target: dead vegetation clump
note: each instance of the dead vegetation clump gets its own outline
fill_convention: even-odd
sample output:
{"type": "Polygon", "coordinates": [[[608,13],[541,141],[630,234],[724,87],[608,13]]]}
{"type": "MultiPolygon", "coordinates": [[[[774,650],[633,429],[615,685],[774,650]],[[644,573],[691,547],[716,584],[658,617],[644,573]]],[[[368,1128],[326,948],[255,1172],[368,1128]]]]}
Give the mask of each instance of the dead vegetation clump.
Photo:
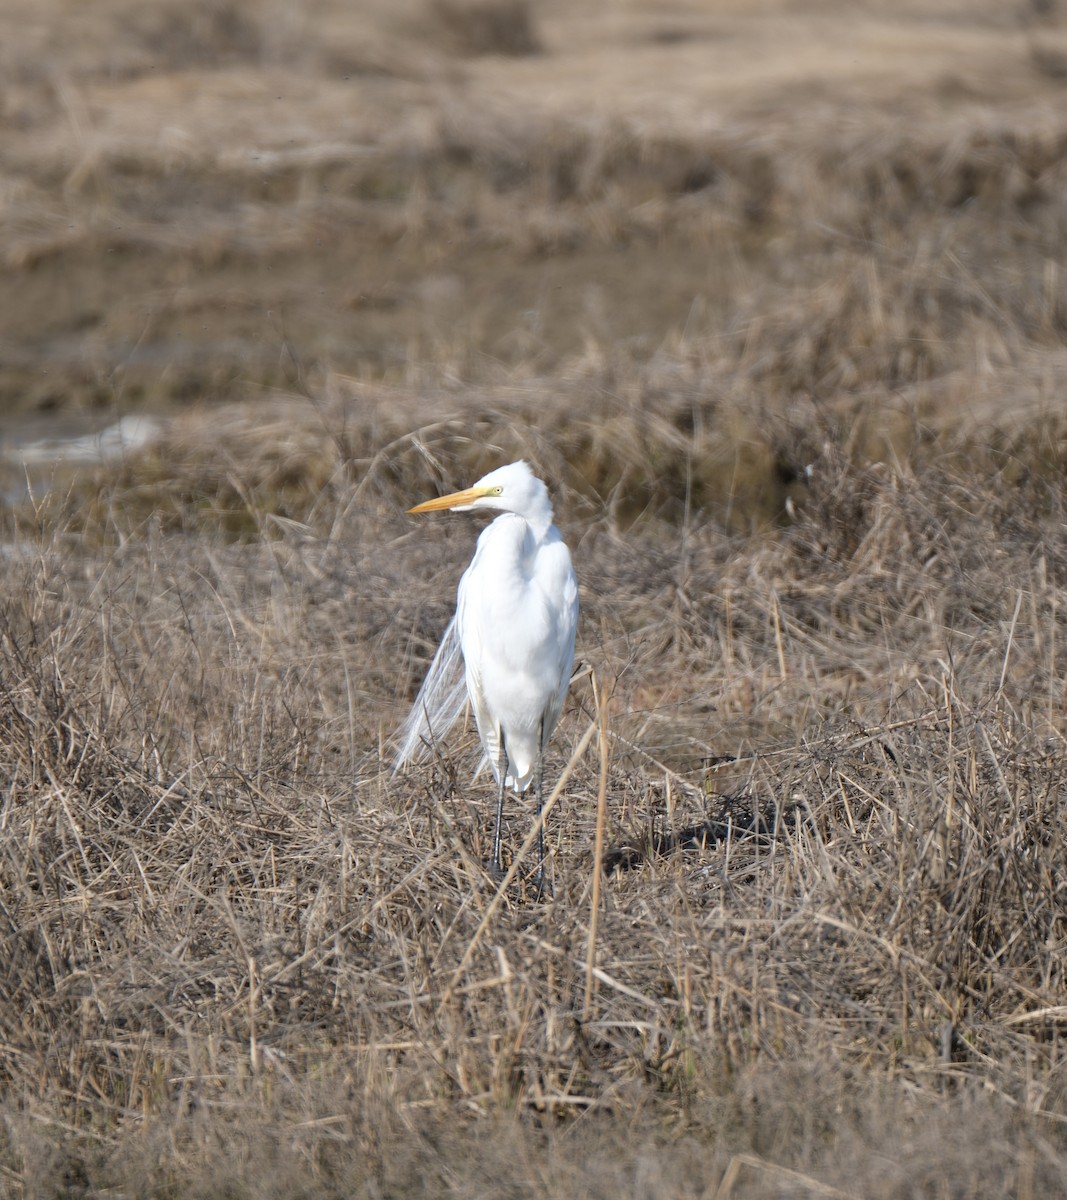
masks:
{"type": "MultiPolygon", "coordinates": [[[[449,420],[399,445],[387,424],[364,428],[357,408],[289,404],[288,437],[329,479],[317,505],[276,521],[256,480],[277,431],[231,415],[232,487],[257,514],[240,535],[116,519],[122,536],[88,540],[39,511],[5,573],[0,633],[3,951],[8,967],[0,994],[6,1108],[0,1166],[25,1189],[78,1178],[84,1191],[128,1188],[135,1175],[181,1194],[278,1190],[322,1197],[375,1189],[472,1194],[501,1178],[519,1194],[607,1185],[625,1195],[701,1193],[722,1179],[737,1196],[796,1181],[877,1197],[958,1184],[976,1195],[1002,1195],[1023,1172],[1048,1183],[1064,1166],[1061,1005],[1063,819],[1058,801],[1063,739],[1062,511],[974,455],[965,474],[949,454],[872,467],[852,462],[833,439],[815,461],[786,525],[729,534],[693,510],[685,523],[650,510],[624,533],[603,500],[564,486],[557,509],[580,566],[584,603],[579,652],[611,695],[607,873],[596,941],[589,946],[598,761],[581,757],[549,825],[554,896],[539,906],[517,885],[501,897],[484,870],[493,806],[470,731],[403,780],[384,774],[391,733],[433,650],[475,531],[459,522],[410,526],[400,502],[469,477],[449,420]],[[871,1147],[888,1141],[914,1149],[889,1172],[871,1147]],[[501,1162],[492,1145],[496,1130],[522,1153],[501,1162]]],[[[551,758],[557,776],[597,709],[587,683],[577,682],[551,758]]],[[[101,506],[122,513],[134,462],[98,482],[101,506]]],[[[509,853],[529,829],[529,805],[509,805],[509,853]]],[[[187,455],[186,487],[202,462],[207,486],[218,458],[187,455]]],[[[494,435],[537,440],[512,414],[494,435]]]]}
{"type": "Polygon", "coordinates": [[[520,56],[540,53],[543,49],[529,0],[431,0],[427,7],[431,17],[455,52],[474,55],[493,54],[520,56]]]}

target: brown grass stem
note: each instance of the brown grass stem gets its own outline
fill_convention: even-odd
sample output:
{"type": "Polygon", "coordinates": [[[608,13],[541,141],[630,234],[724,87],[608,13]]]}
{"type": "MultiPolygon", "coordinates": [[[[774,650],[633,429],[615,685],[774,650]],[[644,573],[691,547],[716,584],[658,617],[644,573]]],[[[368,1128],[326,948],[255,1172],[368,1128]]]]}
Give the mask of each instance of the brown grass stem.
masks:
{"type": "Polygon", "coordinates": [[[604,868],[604,842],[606,823],[607,791],[610,745],[609,738],[609,697],[600,687],[598,677],[594,671],[592,678],[594,695],[596,699],[599,728],[599,778],[598,782],[596,824],[593,850],[589,926],[586,962],[586,977],[583,1009],[584,1019],[589,1020],[595,984],[596,949],[601,897],[601,881],[604,868]]]}

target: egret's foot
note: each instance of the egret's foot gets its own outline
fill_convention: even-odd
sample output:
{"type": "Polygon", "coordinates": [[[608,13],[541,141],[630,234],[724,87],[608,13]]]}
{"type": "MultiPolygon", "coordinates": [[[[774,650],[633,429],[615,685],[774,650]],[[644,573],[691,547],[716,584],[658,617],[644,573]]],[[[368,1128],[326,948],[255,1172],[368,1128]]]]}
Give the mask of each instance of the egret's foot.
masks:
{"type": "Polygon", "coordinates": [[[502,864],[499,859],[492,859],[486,865],[486,869],[490,877],[495,881],[499,883],[504,878],[506,873],[502,864]]]}

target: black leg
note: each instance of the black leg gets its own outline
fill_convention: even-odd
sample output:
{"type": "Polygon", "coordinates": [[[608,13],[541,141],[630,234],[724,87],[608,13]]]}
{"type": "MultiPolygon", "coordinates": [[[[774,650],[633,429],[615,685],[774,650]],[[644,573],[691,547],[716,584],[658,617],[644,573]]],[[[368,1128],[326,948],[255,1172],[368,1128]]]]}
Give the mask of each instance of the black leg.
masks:
{"type": "Polygon", "coordinates": [[[544,723],[542,718],[534,782],[536,789],[536,816],[539,822],[538,835],[538,865],[534,879],[536,887],[536,899],[541,900],[545,887],[545,862],[544,839],[544,825],[540,820],[543,807],[543,760],[544,738],[544,723]]]}
{"type": "Polygon", "coordinates": [[[498,769],[499,773],[498,799],[491,865],[490,869],[495,878],[501,878],[504,874],[502,865],[501,850],[502,824],[508,759],[502,729],[498,729],[499,747],[498,769]]]}

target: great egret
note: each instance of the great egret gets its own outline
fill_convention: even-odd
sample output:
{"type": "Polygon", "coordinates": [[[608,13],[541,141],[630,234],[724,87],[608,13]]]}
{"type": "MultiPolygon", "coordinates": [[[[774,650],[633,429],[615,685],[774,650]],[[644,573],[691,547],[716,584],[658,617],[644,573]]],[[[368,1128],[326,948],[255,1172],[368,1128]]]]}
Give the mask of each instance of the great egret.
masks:
{"type": "MultiPolygon", "coordinates": [[[[484,751],[499,788],[491,867],[498,876],[501,872],[501,830],[506,786],[522,794],[533,782],[541,814],[543,754],[561,712],[572,669],[578,609],[578,588],[570,554],[553,522],[553,511],[546,487],[523,460],[491,471],[470,488],[416,505],[408,511],[415,514],[447,509],[458,511],[489,509],[503,512],[479,536],[475,553],[458,586],[457,608],[406,723],[394,769],[400,769],[450,729],[463,709],[464,687],[472,707],[484,751]],[[459,678],[458,652],[462,652],[464,679],[459,678]]],[[[539,836],[538,890],[543,884],[544,850],[542,830],[539,836]]]]}

